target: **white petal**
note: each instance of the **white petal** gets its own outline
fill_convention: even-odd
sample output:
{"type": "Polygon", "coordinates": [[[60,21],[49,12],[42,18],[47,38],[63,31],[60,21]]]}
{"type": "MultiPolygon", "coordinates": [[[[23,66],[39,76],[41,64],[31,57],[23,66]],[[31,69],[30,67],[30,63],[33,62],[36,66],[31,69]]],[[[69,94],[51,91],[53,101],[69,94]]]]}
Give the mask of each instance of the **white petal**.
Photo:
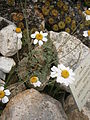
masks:
{"type": "Polygon", "coordinates": [[[2,103],[7,103],[9,100],[7,96],[3,97],[5,98],[2,98],[2,103]]]}
{"type": "Polygon", "coordinates": [[[67,82],[65,82],[64,85],[69,86],[69,83],[67,82]]]}
{"type": "Polygon", "coordinates": [[[35,34],[31,34],[31,38],[35,38],[36,34],[34,33],[35,34]]]}
{"type": "Polygon", "coordinates": [[[58,65],[58,68],[61,70],[65,70],[66,68],[63,64],[59,64],[61,65],[58,65]]]}
{"type": "Polygon", "coordinates": [[[36,38],[34,41],[34,44],[37,44],[38,42],[38,40],[36,38]]]}
{"type": "Polygon", "coordinates": [[[3,85],[2,87],[1,85],[0,90],[3,91],[4,89],[3,85]]]}
{"type": "Polygon", "coordinates": [[[86,37],[88,36],[88,31],[83,31],[83,36],[86,37]]]}
{"type": "Polygon", "coordinates": [[[22,37],[22,33],[17,33],[17,37],[21,39],[22,37]]]}
{"type": "Polygon", "coordinates": [[[63,82],[62,77],[58,76],[56,80],[57,83],[61,83],[62,85],[63,82]]]}
{"type": "Polygon", "coordinates": [[[58,68],[54,66],[50,69],[54,72],[58,72],[58,68]]]}
{"type": "Polygon", "coordinates": [[[68,67],[66,67],[66,70],[69,71],[71,69],[68,67]]]}
{"type": "Polygon", "coordinates": [[[87,15],[86,18],[87,21],[90,20],[90,15],[87,15]]]}
{"type": "Polygon", "coordinates": [[[55,72],[51,72],[51,75],[49,75],[53,78],[57,77],[57,73],[55,72]]]}
{"type": "Polygon", "coordinates": [[[8,96],[12,93],[8,90],[4,90],[5,94],[6,95],[8,96]]]}
{"type": "Polygon", "coordinates": [[[33,83],[34,87],[40,87],[41,83],[40,81],[35,82],[37,83],[33,83]]]}
{"type": "Polygon", "coordinates": [[[42,41],[43,40],[45,42],[47,42],[47,38],[43,37],[42,41]]]}
{"type": "Polygon", "coordinates": [[[40,33],[37,31],[35,32],[35,36],[40,33]]]}
{"type": "Polygon", "coordinates": [[[40,33],[41,34],[45,37],[49,34],[47,33],[43,33],[41,30],[40,33]]]}
{"type": "Polygon", "coordinates": [[[75,74],[71,68],[69,71],[70,76],[75,76],[75,74]]]}
{"type": "Polygon", "coordinates": [[[87,9],[90,10],[90,8],[87,9]]]}
{"type": "Polygon", "coordinates": [[[40,39],[39,41],[39,46],[42,46],[43,44],[43,43],[40,39]]]}

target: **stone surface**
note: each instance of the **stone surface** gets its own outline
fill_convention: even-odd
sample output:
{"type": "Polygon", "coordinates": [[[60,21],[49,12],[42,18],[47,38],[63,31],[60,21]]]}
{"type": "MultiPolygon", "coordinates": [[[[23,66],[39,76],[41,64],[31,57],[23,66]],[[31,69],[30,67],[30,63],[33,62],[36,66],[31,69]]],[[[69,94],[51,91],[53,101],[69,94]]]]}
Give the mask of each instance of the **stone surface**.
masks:
{"type": "MultiPolygon", "coordinates": [[[[77,107],[72,96],[70,96],[66,99],[65,104],[65,111],[67,115],[69,120],[90,120],[88,117],[83,111],[79,112],[77,107]]],[[[89,110],[88,112],[90,112],[89,110]]],[[[90,114],[89,115],[90,117],[90,114]]]]}
{"type": "Polygon", "coordinates": [[[13,59],[11,58],[4,57],[0,57],[0,71],[3,71],[5,73],[9,73],[13,66],[15,66],[15,63],[13,59]]]}
{"type": "Polygon", "coordinates": [[[0,79],[0,86],[4,86],[5,84],[5,82],[4,81],[0,79]]]}
{"type": "Polygon", "coordinates": [[[26,90],[26,88],[23,82],[19,82],[12,84],[7,87],[10,91],[11,92],[11,96],[10,94],[9,98],[10,99],[19,93],[25,90],[26,90]]]}
{"type": "Polygon", "coordinates": [[[77,67],[85,57],[85,55],[86,57],[89,52],[90,54],[90,49],[83,44],[80,40],[73,36],[65,32],[55,33],[57,32],[50,31],[50,37],[54,44],[58,53],[59,63],[62,63],[66,66],[72,67],[72,68],[74,71],[77,67]]]}
{"type": "Polygon", "coordinates": [[[8,25],[8,26],[3,28],[2,30],[1,28],[0,35],[0,53],[4,56],[11,56],[17,53],[17,51],[21,49],[22,45],[22,44],[21,40],[17,38],[17,35],[15,35],[15,31],[16,27],[15,25],[8,25]]]}
{"type": "Polygon", "coordinates": [[[83,113],[88,116],[89,120],[90,120],[90,96],[86,104],[83,108],[83,113]]]}
{"type": "Polygon", "coordinates": [[[5,21],[10,25],[16,25],[14,23],[2,17],[0,17],[0,21],[4,20],[5,21]]]}
{"type": "Polygon", "coordinates": [[[0,79],[5,80],[6,76],[6,74],[4,72],[0,71],[0,79]]]}
{"type": "Polygon", "coordinates": [[[11,99],[9,103],[8,103],[1,116],[1,120],[67,120],[67,118],[61,105],[61,103],[60,103],[56,100],[47,95],[43,94],[41,94],[37,91],[33,89],[29,89],[31,90],[27,90],[21,93],[20,93],[11,99]]]}

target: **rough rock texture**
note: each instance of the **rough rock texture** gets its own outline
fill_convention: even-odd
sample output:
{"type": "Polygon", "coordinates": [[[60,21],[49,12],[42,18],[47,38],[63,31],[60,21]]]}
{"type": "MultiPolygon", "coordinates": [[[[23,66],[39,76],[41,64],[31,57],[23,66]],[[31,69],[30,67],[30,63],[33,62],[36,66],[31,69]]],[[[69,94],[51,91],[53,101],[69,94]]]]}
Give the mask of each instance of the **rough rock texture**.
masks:
{"type": "Polygon", "coordinates": [[[17,82],[17,83],[9,85],[8,88],[10,90],[11,94],[9,97],[10,99],[19,93],[25,90],[26,90],[26,88],[23,82],[17,82]]]}
{"type": "MultiPolygon", "coordinates": [[[[66,99],[65,106],[65,111],[67,115],[69,120],[90,120],[88,117],[83,111],[79,112],[77,107],[72,96],[70,96],[66,99]]],[[[89,110],[88,112],[90,112],[89,110]]],[[[90,117],[90,114],[89,115],[90,117]]]]}
{"type": "Polygon", "coordinates": [[[54,99],[47,95],[43,94],[41,94],[37,91],[33,89],[29,89],[31,90],[27,90],[21,93],[20,93],[11,99],[9,103],[7,105],[2,114],[1,119],[2,120],[67,120],[67,118],[61,105],[58,101],[54,99]]]}
{"type": "Polygon", "coordinates": [[[3,20],[9,24],[10,25],[16,25],[14,23],[2,17],[0,17],[0,22],[3,20]]]}
{"type": "Polygon", "coordinates": [[[0,86],[4,86],[5,84],[5,82],[4,81],[0,79],[0,86]]]}
{"type": "Polygon", "coordinates": [[[65,32],[55,33],[57,32],[50,31],[50,37],[54,44],[58,52],[59,63],[63,63],[64,65],[69,66],[73,68],[73,70],[77,68],[77,67],[80,63],[85,57],[85,55],[86,57],[89,52],[90,54],[90,52],[89,48],[84,45],[80,40],[73,36],[65,32]]]}
{"type": "Polygon", "coordinates": [[[4,57],[0,57],[0,71],[3,71],[5,73],[9,73],[13,66],[15,66],[15,63],[13,59],[11,58],[4,57]]]}
{"type": "Polygon", "coordinates": [[[89,120],[90,120],[90,96],[86,104],[83,108],[83,113],[88,116],[89,120]]]}
{"type": "Polygon", "coordinates": [[[6,76],[6,74],[0,70],[0,79],[5,80],[6,76]]]}
{"type": "Polygon", "coordinates": [[[17,36],[15,34],[15,29],[16,29],[15,25],[8,25],[8,26],[3,28],[2,30],[1,28],[0,35],[0,53],[4,56],[11,56],[15,54],[16,54],[17,51],[21,49],[22,45],[22,44],[21,40],[18,40],[17,36]]]}

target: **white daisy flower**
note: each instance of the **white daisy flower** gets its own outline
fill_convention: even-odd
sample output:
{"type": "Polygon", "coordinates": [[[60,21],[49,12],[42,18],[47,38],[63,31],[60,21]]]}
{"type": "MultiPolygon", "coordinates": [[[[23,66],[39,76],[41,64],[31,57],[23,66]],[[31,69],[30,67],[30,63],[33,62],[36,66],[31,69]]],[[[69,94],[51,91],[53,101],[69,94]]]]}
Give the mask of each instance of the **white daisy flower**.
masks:
{"type": "Polygon", "coordinates": [[[86,30],[88,31],[83,31],[83,36],[85,37],[89,37],[90,40],[90,30],[86,30]]]}
{"type": "Polygon", "coordinates": [[[47,37],[48,33],[44,33],[41,31],[39,32],[37,31],[33,34],[31,34],[31,38],[35,39],[34,40],[34,42],[32,43],[37,44],[38,42],[39,46],[41,46],[43,45],[43,42],[47,42],[47,37]]]}
{"type": "Polygon", "coordinates": [[[53,78],[57,77],[56,82],[59,83],[63,84],[67,86],[70,84],[72,84],[75,79],[74,77],[75,75],[73,71],[73,70],[68,67],[66,67],[62,64],[61,64],[59,65],[58,66],[58,67],[53,66],[51,69],[52,71],[51,70],[51,75],[49,75],[53,78]]]}
{"type": "Polygon", "coordinates": [[[39,78],[35,76],[34,76],[30,78],[30,83],[34,85],[34,87],[40,87],[41,83],[39,80],[39,78]]]}
{"type": "Polygon", "coordinates": [[[9,96],[11,94],[9,90],[7,88],[5,91],[3,86],[1,86],[0,89],[0,101],[2,101],[2,103],[7,103],[9,100],[7,96],[9,96]]]}
{"type": "Polygon", "coordinates": [[[23,38],[22,37],[22,33],[21,28],[16,28],[15,33],[15,34],[18,38],[19,39],[23,38]]]}
{"type": "Polygon", "coordinates": [[[90,8],[87,9],[89,10],[86,10],[83,12],[86,17],[86,20],[90,20],[90,8]]]}

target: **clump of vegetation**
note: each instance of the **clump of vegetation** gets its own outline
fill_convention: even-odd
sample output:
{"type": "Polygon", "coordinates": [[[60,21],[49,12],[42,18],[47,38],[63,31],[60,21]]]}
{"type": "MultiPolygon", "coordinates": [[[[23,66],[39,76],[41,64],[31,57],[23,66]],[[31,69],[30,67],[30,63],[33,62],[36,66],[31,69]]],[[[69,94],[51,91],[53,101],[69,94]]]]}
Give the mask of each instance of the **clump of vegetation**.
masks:
{"type": "Polygon", "coordinates": [[[29,87],[31,86],[30,79],[33,76],[37,76],[41,82],[42,84],[41,88],[38,89],[42,90],[43,88],[44,86],[45,88],[45,84],[46,84],[48,80],[48,76],[50,75],[50,69],[53,65],[57,65],[58,63],[58,59],[56,50],[51,40],[48,37],[48,41],[45,43],[44,43],[42,47],[37,46],[35,47],[32,45],[31,44],[32,48],[31,46],[32,50],[28,53],[27,52],[26,57],[23,58],[19,63],[17,70],[18,75],[21,80],[25,82],[26,86],[29,87]]]}

